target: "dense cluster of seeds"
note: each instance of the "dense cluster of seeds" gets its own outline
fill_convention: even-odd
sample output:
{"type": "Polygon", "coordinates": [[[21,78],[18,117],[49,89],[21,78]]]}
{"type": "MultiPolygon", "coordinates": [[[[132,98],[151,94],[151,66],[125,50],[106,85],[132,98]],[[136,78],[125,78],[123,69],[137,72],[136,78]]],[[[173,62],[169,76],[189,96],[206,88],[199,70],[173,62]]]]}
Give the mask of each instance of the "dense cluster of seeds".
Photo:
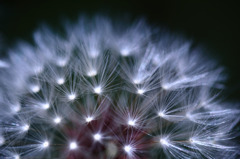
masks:
{"type": "Polygon", "coordinates": [[[167,34],[160,30],[155,30],[146,25],[142,20],[125,27],[126,23],[122,24],[112,22],[105,18],[96,18],[91,20],[81,17],[77,24],[65,24],[65,33],[55,34],[45,27],[34,33],[34,44],[20,43],[13,49],[9,50],[8,58],[0,61],[0,158],[19,159],[23,158],[30,159],[36,158],[51,159],[57,158],[78,159],[83,158],[92,159],[159,158],[235,158],[238,152],[233,139],[235,137],[233,130],[239,120],[239,111],[226,103],[220,102],[219,93],[223,87],[221,83],[225,78],[222,73],[222,68],[217,68],[215,64],[202,56],[200,49],[192,46],[189,41],[167,34]]]}

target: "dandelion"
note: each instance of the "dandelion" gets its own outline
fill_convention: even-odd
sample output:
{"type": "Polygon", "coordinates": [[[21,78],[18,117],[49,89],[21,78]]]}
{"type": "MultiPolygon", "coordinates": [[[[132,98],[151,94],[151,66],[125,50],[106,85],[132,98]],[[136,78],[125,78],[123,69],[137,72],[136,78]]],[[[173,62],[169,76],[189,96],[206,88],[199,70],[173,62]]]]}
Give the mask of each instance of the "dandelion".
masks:
{"type": "Polygon", "coordinates": [[[125,158],[129,159],[150,158],[237,158],[239,147],[235,141],[236,137],[236,126],[239,121],[240,111],[231,104],[221,100],[221,92],[224,87],[222,83],[225,78],[222,68],[217,66],[213,61],[206,59],[199,48],[195,48],[188,40],[153,29],[142,20],[137,21],[132,24],[126,22],[114,23],[105,17],[97,17],[90,20],[84,17],[80,17],[78,23],[65,25],[63,34],[59,34],[45,27],[34,32],[33,36],[34,44],[20,43],[13,48],[9,49],[8,57],[0,60],[0,158],[13,158],[17,159],[24,158],[69,158],[73,159],[86,158],[125,158]]]}

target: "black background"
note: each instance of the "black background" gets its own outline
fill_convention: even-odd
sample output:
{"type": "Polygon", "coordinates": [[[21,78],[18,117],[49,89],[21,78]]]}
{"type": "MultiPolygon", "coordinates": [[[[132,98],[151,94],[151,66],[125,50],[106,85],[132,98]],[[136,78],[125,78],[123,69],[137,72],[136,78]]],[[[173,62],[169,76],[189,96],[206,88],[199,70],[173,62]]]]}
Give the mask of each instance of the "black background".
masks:
{"type": "Polygon", "coordinates": [[[80,13],[92,14],[99,13],[104,13],[107,15],[111,15],[123,16],[130,15],[133,19],[139,17],[145,17],[149,23],[158,26],[163,26],[167,28],[171,31],[179,32],[194,40],[198,43],[203,45],[208,49],[208,53],[214,58],[218,60],[220,65],[222,65],[226,68],[229,78],[226,83],[227,89],[225,95],[228,100],[235,101],[240,101],[240,61],[239,57],[240,49],[240,27],[239,22],[240,16],[240,9],[236,2],[226,1],[191,0],[187,1],[173,0],[160,1],[145,0],[147,1],[127,0],[101,0],[95,1],[91,0],[85,1],[80,0],[76,1],[63,0],[35,1],[29,1],[20,0],[16,1],[0,1],[0,27],[1,43],[2,49],[1,54],[4,55],[4,46],[12,47],[18,39],[30,40],[33,31],[43,22],[55,26],[59,25],[62,18],[76,19],[80,13]]]}

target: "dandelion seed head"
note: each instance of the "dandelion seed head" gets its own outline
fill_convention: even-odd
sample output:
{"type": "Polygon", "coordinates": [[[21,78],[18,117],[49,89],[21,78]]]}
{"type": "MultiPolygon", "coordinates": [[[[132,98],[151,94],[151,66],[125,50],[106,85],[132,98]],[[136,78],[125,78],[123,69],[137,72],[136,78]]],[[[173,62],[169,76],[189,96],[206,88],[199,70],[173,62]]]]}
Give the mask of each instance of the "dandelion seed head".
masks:
{"type": "Polygon", "coordinates": [[[232,104],[221,100],[221,94],[225,77],[223,69],[205,56],[201,54],[201,50],[186,39],[149,26],[143,20],[127,22],[123,21],[119,23],[100,16],[94,18],[81,16],[76,23],[66,23],[59,34],[45,26],[35,31],[33,35],[33,42],[19,42],[15,47],[6,49],[6,59],[0,59],[0,158],[14,158],[14,155],[19,154],[16,158],[32,158],[36,155],[40,158],[100,158],[168,158],[225,158],[232,159],[237,158],[238,152],[235,129],[240,120],[240,110],[232,104]],[[80,149],[82,151],[72,151],[80,149]]]}

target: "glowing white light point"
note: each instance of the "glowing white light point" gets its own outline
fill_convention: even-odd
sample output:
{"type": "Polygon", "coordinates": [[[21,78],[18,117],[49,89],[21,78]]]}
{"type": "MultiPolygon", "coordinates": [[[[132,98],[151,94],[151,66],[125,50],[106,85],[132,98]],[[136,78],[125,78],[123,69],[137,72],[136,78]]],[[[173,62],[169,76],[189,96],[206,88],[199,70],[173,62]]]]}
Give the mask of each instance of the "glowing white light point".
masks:
{"type": "Polygon", "coordinates": [[[5,62],[7,61],[0,60],[0,68],[8,68],[10,66],[9,63],[5,62]]]}
{"type": "Polygon", "coordinates": [[[122,49],[120,53],[121,53],[122,56],[128,56],[130,53],[128,49],[122,49]]]}
{"type": "Polygon", "coordinates": [[[140,84],[142,81],[139,79],[134,79],[133,82],[135,84],[140,84]]]}
{"type": "Polygon", "coordinates": [[[164,117],[166,115],[162,112],[159,112],[158,115],[160,117],[164,117]]]}
{"type": "Polygon", "coordinates": [[[188,140],[192,143],[197,143],[195,142],[197,141],[192,138],[191,138],[188,140]]]}
{"type": "Polygon", "coordinates": [[[132,147],[130,145],[126,145],[125,147],[124,145],[124,151],[128,153],[131,153],[132,151],[132,147]]]}
{"type": "Polygon", "coordinates": [[[21,106],[18,104],[13,106],[12,105],[12,109],[11,107],[13,113],[16,113],[20,111],[21,110],[21,106]]]}
{"type": "Polygon", "coordinates": [[[167,83],[165,83],[160,86],[165,90],[167,90],[171,88],[171,85],[167,83]]]}
{"type": "Polygon", "coordinates": [[[65,82],[64,78],[58,78],[57,80],[57,84],[61,85],[65,82]]]}
{"type": "Polygon", "coordinates": [[[91,49],[91,50],[89,54],[90,57],[93,58],[93,59],[98,57],[99,55],[99,51],[96,49],[91,49]]]}
{"type": "Polygon", "coordinates": [[[62,119],[60,117],[56,117],[55,119],[54,117],[54,123],[59,124],[60,123],[62,119]]]}
{"type": "Polygon", "coordinates": [[[64,67],[67,63],[68,61],[65,59],[60,59],[57,61],[57,65],[61,67],[64,67]]]}
{"type": "Polygon", "coordinates": [[[152,60],[154,65],[159,65],[161,63],[159,55],[155,55],[157,56],[154,56],[152,60]]]}
{"type": "Polygon", "coordinates": [[[133,126],[137,125],[136,124],[135,120],[129,120],[128,123],[128,125],[133,126]]]}
{"type": "Polygon", "coordinates": [[[40,91],[40,87],[41,86],[35,85],[31,87],[32,92],[36,93],[40,91]]]}
{"type": "Polygon", "coordinates": [[[191,120],[193,119],[193,115],[189,112],[187,112],[186,115],[187,118],[191,120]]]}
{"type": "Polygon", "coordinates": [[[94,118],[90,116],[85,119],[87,123],[88,122],[91,122],[93,119],[94,118]]]}
{"type": "Polygon", "coordinates": [[[69,94],[68,97],[69,100],[74,100],[76,98],[76,94],[72,93],[73,94],[69,94]]]}
{"type": "Polygon", "coordinates": [[[137,92],[140,96],[141,95],[146,91],[143,89],[138,89],[137,92]]]}
{"type": "Polygon", "coordinates": [[[20,156],[18,155],[14,155],[13,158],[16,159],[20,159],[20,156]]]}
{"type": "Polygon", "coordinates": [[[45,148],[49,147],[49,142],[48,141],[44,141],[42,144],[42,147],[45,148]]]}
{"type": "Polygon", "coordinates": [[[97,71],[95,69],[91,69],[91,71],[90,69],[88,73],[87,71],[87,75],[90,77],[94,77],[93,76],[97,75],[97,71]]]}
{"type": "Polygon", "coordinates": [[[98,86],[94,88],[94,92],[97,94],[101,94],[102,93],[102,89],[101,86],[98,86]]]}
{"type": "Polygon", "coordinates": [[[37,74],[41,73],[43,70],[43,66],[38,66],[34,68],[34,72],[37,74]]]}
{"type": "Polygon", "coordinates": [[[25,124],[22,128],[23,131],[28,131],[30,127],[30,126],[26,124],[26,126],[25,124]]]}
{"type": "Polygon", "coordinates": [[[4,144],[5,140],[1,135],[0,138],[0,146],[4,144]]]}
{"type": "Polygon", "coordinates": [[[102,137],[98,132],[97,134],[96,134],[93,136],[96,141],[100,141],[102,137]]]}
{"type": "Polygon", "coordinates": [[[160,143],[163,145],[168,146],[169,144],[169,143],[166,139],[162,138],[161,140],[160,138],[160,143]]]}
{"type": "Polygon", "coordinates": [[[72,150],[76,149],[78,147],[76,142],[71,142],[69,146],[69,149],[72,150]]]}
{"type": "Polygon", "coordinates": [[[42,108],[45,109],[51,108],[50,107],[49,103],[44,103],[43,105],[42,103],[42,108]]]}

